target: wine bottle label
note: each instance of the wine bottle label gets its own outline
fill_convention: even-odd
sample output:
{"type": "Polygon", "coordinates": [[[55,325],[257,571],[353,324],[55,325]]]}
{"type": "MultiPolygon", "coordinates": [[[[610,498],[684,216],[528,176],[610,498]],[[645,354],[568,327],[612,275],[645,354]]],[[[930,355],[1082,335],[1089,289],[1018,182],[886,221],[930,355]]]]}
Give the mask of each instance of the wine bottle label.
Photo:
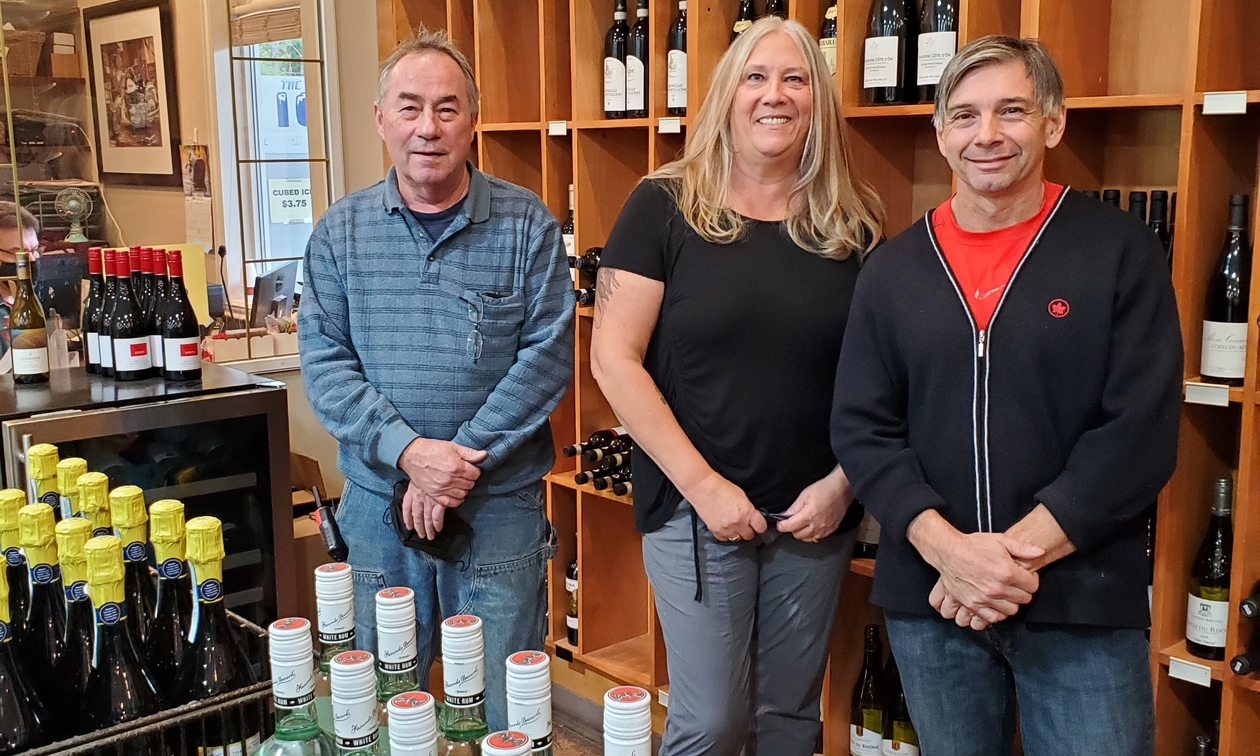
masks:
{"type": "Polygon", "coordinates": [[[197,597],[199,601],[206,603],[214,603],[221,600],[223,595],[222,586],[219,580],[212,578],[208,578],[203,581],[199,582],[197,586],[197,597]]]}
{"type": "Polygon", "coordinates": [[[87,351],[89,364],[99,365],[101,361],[100,342],[100,335],[94,331],[87,334],[87,351]]]}
{"type": "Polygon", "coordinates": [[[418,668],[415,626],[407,629],[389,629],[378,626],[378,663],[380,671],[389,672],[403,672],[418,668]]]}
{"type": "Polygon", "coordinates": [[[30,574],[32,582],[38,585],[46,585],[60,580],[61,573],[58,565],[46,564],[33,564],[30,569],[30,574]]]}
{"type": "Polygon", "coordinates": [[[881,756],[880,752],[882,740],[882,734],[878,731],[864,727],[859,724],[850,724],[850,751],[852,756],[881,756]]]}
{"type": "Polygon", "coordinates": [[[176,580],[182,578],[184,574],[184,562],[179,559],[167,559],[160,564],[158,568],[159,579],[176,580]]]}
{"type": "Polygon", "coordinates": [[[100,352],[99,351],[102,368],[113,368],[113,357],[112,338],[103,334],[98,337],[100,352]]]}
{"type": "Polygon", "coordinates": [[[881,756],[919,756],[920,750],[918,746],[913,745],[895,740],[888,739],[881,742],[881,756]]]}
{"type": "Polygon", "coordinates": [[[645,67],[643,61],[632,55],[627,57],[626,66],[626,109],[632,111],[646,110],[645,73],[645,67]]]}
{"type": "Polygon", "coordinates": [[[604,57],[604,111],[609,112],[622,112],[626,110],[626,65],[615,57],[604,57]]]}
{"type": "Polygon", "coordinates": [[[272,663],[272,682],[273,696],[277,707],[295,708],[309,704],[315,697],[315,679],[314,668],[309,659],[303,662],[283,664],[272,663]]]}
{"type": "Polygon", "coordinates": [[[160,368],[164,366],[164,355],[165,353],[162,335],[151,335],[147,338],[149,339],[150,351],[153,357],[154,366],[160,368]]]}
{"type": "Polygon", "coordinates": [[[200,369],[201,363],[199,346],[200,342],[199,337],[163,339],[164,359],[165,370],[175,372],[182,372],[200,369]]]}
{"type": "Polygon", "coordinates": [[[1247,323],[1223,323],[1204,320],[1203,325],[1201,359],[1201,375],[1209,377],[1231,379],[1241,379],[1245,376],[1246,357],[1247,323]]]}
{"type": "Polygon", "coordinates": [[[876,545],[879,543],[880,533],[880,525],[870,513],[866,512],[858,527],[857,540],[862,543],[876,545]]]}
{"type": "Polygon", "coordinates": [[[833,20],[837,19],[838,15],[838,7],[834,4],[828,8],[825,14],[825,18],[829,20],[833,20]]]}
{"type": "Polygon", "coordinates": [[[865,40],[864,53],[864,65],[863,88],[893,87],[898,86],[898,60],[900,53],[899,46],[900,38],[895,36],[886,37],[870,37],[865,40]]]}
{"type": "Polygon", "coordinates": [[[144,541],[133,541],[125,544],[122,551],[124,562],[143,562],[147,561],[145,546],[144,541]]]}
{"type": "Polygon", "coordinates": [[[93,537],[106,536],[113,535],[112,528],[106,527],[96,527],[93,531],[93,537]]]}
{"type": "MultiPolygon", "coordinates": [[[[565,250],[567,256],[571,257],[575,255],[575,238],[574,234],[562,234],[562,238],[565,250]]],[[[575,268],[570,267],[575,281],[576,279],[577,273],[575,268]]]]}
{"type": "Polygon", "coordinates": [[[336,744],[339,748],[352,749],[366,748],[375,744],[378,738],[378,719],[376,709],[376,702],[373,696],[349,704],[335,697],[332,699],[333,707],[334,729],[336,744]]]}
{"type": "Polygon", "coordinates": [[[328,644],[341,643],[355,638],[354,611],[353,600],[343,603],[322,602],[317,599],[317,616],[319,641],[328,644]]]}
{"type": "Polygon", "coordinates": [[[687,56],[684,50],[670,50],[667,54],[667,108],[685,108],[687,104],[687,56]]]}
{"type": "Polygon", "coordinates": [[[751,27],[753,22],[750,20],[737,20],[733,26],[733,33],[737,35],[741,34],[751,27]]]}
{"type": "Polygon", "coordinates": [[[87,583],[84,581],[77,581],[64,586],[64,592],[66,600],[70,602],[75,602],[87,600],[87,583]]]}
{"type": "MultiPolygon", "coordinates": [[[[46,344],[42,346],[28,347],[15,347],[11,350],[13,357],[13,375],[35,375],[49,372],[49,356],[46,344]]],[[[13,343],[19,343],[19,339],[22,339],[21,343],[28,345],[35,341],[31,334],[44,333],[46,338],[46,331],[42,329],[29,329],[21,331],[13,330],[13,343]]]]}
{"type": "Polygon", "coordinates": [[[833,37],[827,37],[819,40],[820,49],[827,64],[829,72],[833,74],[836,72],[837,60],[836,46],[837,40],[833,37]]]}
{"type": "Polygon", "coordinates": [[[1209,600],[1190,594],[1187,612],[1186,633],[1187,640],[1205,646],[1215,648],[1224,648],[1226,644],[1226,629],[1229,612],[1229,602],[1209,600]]]}
{"type": "Polygon", "coordinates": [[[550,744],[552,737],[552,712],[549,698],[545,704],[534,704],[524,705],[514,702],[510,694],[507,699],[508,729],[528,735],[533,740],[532,749],[538,749],[550,744]]]}
{"type": "Polygon", "coordinates": [[[443,664],[444,688],[447,705],[461,707],[473,706],[483,701],[485,696],[484,668],[481,660],[467,662],[449,661],[444,657],[443,664]]]}
{"type": "Polygon", "coordinates": [[[135,338],[123,338],[113,339],[114,366],[117,371],[128,372],[148,370],[153,367],[147,335],[135,338]]]}
{"type": "Polygon", "coordinates": [[[123,621],[126,615],[124,603],[106,602],[95,609],[96,620],[99,625],[112,626],[116,625],[123,621]]]}
{"type": "Polygon", "coordinates": [[[918,63],[917,82],[919,86],[937,85],[945,68],[955,55],[957,47],[957,32],[943,32],[921,33],[918,38],[918,63]]]}

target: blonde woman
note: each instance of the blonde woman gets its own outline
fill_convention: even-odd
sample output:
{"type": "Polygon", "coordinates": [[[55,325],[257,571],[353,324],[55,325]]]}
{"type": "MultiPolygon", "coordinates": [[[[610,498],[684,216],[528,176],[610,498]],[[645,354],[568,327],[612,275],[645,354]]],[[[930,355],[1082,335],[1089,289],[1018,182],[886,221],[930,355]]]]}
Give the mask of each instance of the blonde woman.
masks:
{"type": "Polygon", "coordinates": [[[594,374],[615,412],[635,439],[635,515],[668,651],[671,699],[661,756],[812,755],[819,723],[819,697],[836,603],[861,513],[852,503],[848,480],[830,450],[828,427],[838,355],[862,255],[881,237],[882,209],[874,193],[850,175],[850,161],[834,85],[818,47],[802,25],[770,17],[755,23],[721,58],[681,159],[648,177],[631,194],[602,252],[591,355],[594,374]]]}

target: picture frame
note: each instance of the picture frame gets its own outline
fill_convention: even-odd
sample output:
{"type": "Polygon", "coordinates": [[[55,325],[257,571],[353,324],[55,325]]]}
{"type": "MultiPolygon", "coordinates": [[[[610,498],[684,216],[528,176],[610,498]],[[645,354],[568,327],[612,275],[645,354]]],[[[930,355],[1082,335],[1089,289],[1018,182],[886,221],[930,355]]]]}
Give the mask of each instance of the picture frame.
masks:
{"type": "Polygon", "coordinates": [[[103,183],[164,187],[181,187],[183,183],[181,164],[179,116],[170,0],[121,0],[82,9],[88,64],[90,95],[98,170],[103,183]]]}

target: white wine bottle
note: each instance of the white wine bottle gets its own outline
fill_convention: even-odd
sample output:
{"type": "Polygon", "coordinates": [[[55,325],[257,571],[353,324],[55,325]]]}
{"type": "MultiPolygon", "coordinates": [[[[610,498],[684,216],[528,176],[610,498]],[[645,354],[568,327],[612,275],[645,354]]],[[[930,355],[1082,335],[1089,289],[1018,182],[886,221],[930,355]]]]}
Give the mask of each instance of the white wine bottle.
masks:
{"type": "Polygon", "coordinates": [[[1194,655],[1204,659],[1223,660],[1225,656],[1226,629],[1230,608],[1229,593],[1233,536],[1231,519],[1233,492],[1232,478],[1220,477],[1215,481],[1214,494],[1209,524],[1190,574],[1189,599],[1187,608],[1186,637],[1187,650],[1194,655]]]}
{"type": "Polygon", "coordinates": [[[48,337],[45,318],[41,305],[34,292],[28,253],[24,251],[16,251],[17,286],[9,319],[9,331],[12,359],[13,380],[17,384],[46,383],[49,379],[49,364],[48,337]]]}
{"type": "Polygon", "coordinates": [[[865,626],[864,659],[852,694],[850,728],[850,753],[854,756],[880,756],[881,747],[886,715],[886,697],[881,676],[882,645],[879,627],[873,624],[865,626]]]}
{"type": "Polygon", "coordinates": [[[1219,262],[1208,282],[1205,312],[1202,327],[1200,372],[1204,380],[1242,386],[1246,366],[1246,350],[1248,319],[1251,247],[1247,234],[1248,196],[1239,194],[1230,197],[1228,226],[1219,262]]]}

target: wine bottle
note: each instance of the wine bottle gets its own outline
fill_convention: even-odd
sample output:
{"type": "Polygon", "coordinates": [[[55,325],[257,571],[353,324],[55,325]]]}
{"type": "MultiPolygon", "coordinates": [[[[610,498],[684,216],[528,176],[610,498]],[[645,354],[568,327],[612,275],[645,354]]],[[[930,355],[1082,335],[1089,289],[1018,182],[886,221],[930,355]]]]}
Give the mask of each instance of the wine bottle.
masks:
{"type": "Polygon", "coordinates": [[[1118,209],[1120,206],[1120,191],[1116,189],[1107,189],[1102,191],[1102,201],[1107,204],[1112,206],[1118,209]]]}
{"type": "Polygon", "coordinates": [[[907,0],[872,0],[864,48],[863,86],[869,105],[883,105],[907,102],[910,98],[904,86],[906,62],[910,55],[913,36],[911,16],[907,12],[907,0]]]}
{"type": "Polygon", "coordinates": [[[100,345],[101,375],[113,378],[112,318],[114,309],[117,303],[117,269],[118,263],[116,250],[106,249],[103,254],[104,260],[105,292],[101,308],[98,332],[98,340],[100,345]]]}
{"type": "Polygon", "coordinates": [[[614,20],[613,24],[606,34],[604,56],[604,109],[605,119],[620,119],[626,117],[626,88],[627,84],[626,67],[628,48],[629,28],[627,24],[626,0],[615,0],[614,20]]]}
{"type": "Polygon", "coordinates": [[[19,510],[27,504],[27,494],[20,489],[0,489],[0,548],[4,552],[7,583],[10,587],[7,600],[9,623],[8,632],[16,641],[15,645],[20,644],[25,632],[26,620],[30,604],[30,595],[26,560],[21,550],[19,510]]]}
{"type": "MultiPolygon", "coordinates": [[[[153,367],[148,337],[136,292],[133,288],[133,277],[124,276],[120,273],[117,285],[117,297],[112,319],[111,334],[113,352],[114,378],[119,381],[140,380],[151,376],[153,367]]],[[[120,259],[119,268],[125,268],[128,262],[128,252],[119,252],[120,259]]]]}
{"type": "Polygon", "coordinates": [[[285,618],[272,623],[268,631],[272,678],[272,688],[275,711],[275,732],[262,745],[256,756],[335,756],[336,750],[332,740],[321,729],[317,720],[313,657],[310,622],[303,618],[285,618]]]}
{"type": "Polygon", "coordinates": [[[1206,380],[1233,385],[1242,385],[1246,364],[1247,320],[1249,296],[1251,246],[1247,236],[1247,214],[1249,199],[1247,195],[1237,194],[1230,197],[1229,223],[1220,259],[1208,283],[1205,314],[1203,324],[1201,359],[1201,375],[1206,380]]]}
{"type": "Polygon", "coordinates": [[[633,471],[628,469],[622,479],[614,482],[611,488],[612,492],[616,495],[623,496],[631,495],[633,492],[633,471]]]}
{"type": "Polygon", "coordinates": [[[1146,192],[1140,191],[1132,191],[1129,193],[1128,208],[1128,212],[1136,217],[1145,225],[1148,221],[1148,196],[1146,192]]]}
{"type": "MultiPolygon", "coordinates": [[[[154,687],[149,673],[137,652],[137,646],[125,621],[124,572],[121,541],[113,536],[98,536],[90,539],[85,546],[88,572],[88,592],[93,605],[96,624],[94,660],[83,699],[79,722],[80,732],[90,732],[159,713],[164,705],[164,700],[154,687]]],[[[124,752],[128,754],[159,754],[167,752],[159,736],[151,736],[137,743],[134,739],[124,752]]]]}
{"type": "Polygon", "coordinates": [[[917,73],[919,99],[923,102],[934,102],[937,94],[937,86],[946,67],[956,53],[959,24],[959,0],[923,0],[919,23],[917,73]]]}
{"type": "Polygon", "coordinates": [[[647,690],[631,686],[619,686],[606,691],[603,701],[604,706],[603,717],[604,753],[608,756],[629,756],[633,754],[650,754],[653,736],[652,729],[651,698],[647,690]]]}
{"type": "Polygon", "coordinates": [[[919,742],[911,720],[905,695],[894,655],[890,652],[884,675],[889,691],[887,715],[885,719],[880,753],[884,756],[919,756],[919,742]]]}
{"type": "Polygon", "coordinates": [[[85,693],[92,664],[94,630],[95,626],[91,602],[87,595],[87,567],[85,545],[91,537],[91,526],[84,518],[65,518],[54,527],[65,597],[66,619],[61,654],[53,669],[54,687],[58,692],[58,700],[79,700],[85,693]]]}
{"type": "MultiPolygon", "coordinates": [[[[481,744],[481,756],[530,756],[531,740],[529,736],[522,732],[511,730],[505,730],[487,734],[481,744]]],[[[546,749],[549,754],[550,749],[546,749]]]]}
{"type": "Polygon", "coordinates": [[[573,264],[574,268],[580,271],[584,271],[593,272],[598,269],[602,253],[602,247],[594,247],[589,249],[580,256],[577,256],[573,264]]]}
{"type": "Polygon", "coordinates": [[[552,707],[550,665],[550,656],[540,651],[527,650],[512,654],[507,658],[505,684],[506,692],[508,728],[527,735],[527,754],[534,756],[549,756],[553,753],[552,744],[552,707]]]}
{"type": "Polygon", "coordinates": [[[1250,647],[1234,657],[1229,664],[1231,669],[1236,675],[1245,676],[1260,671],[1260,633],[1253,632],[1250,647]]]}
{"type": "MultiPolygon", "coordinates": [[[[216,517],[202,516],[188,521],[185,526],[186,552],[196,590],[197,603],[190,633],[190,646],[182,662],[175,686],[176,700],[180,704],[202,700],[243,688],[258,682],[252,666],[231,630],[223,601],[222,577],[224,552],[221,522],[216,517]]],[[[260,744],[262,726],[255,708],[247,707],[242,718],[234,712],[206,717],[204,729],[192,733],[193,746],[204,749],[222,749],[224,753],[240,752],[253,754],[260,744]]]]}
{"type": "Polygon", "coordinates": [[[1165,190],[1156,190],[1151,192],[1150,199],[1150,205],[1149,226],[1156,234],[1168,255],[1169,262],[1171,265],[1171,238],[1168,217],[1168,209],[1169,193],[1165,190]]]}
{"type": "Polygon", "coordinates": [[[58,698],[53,671],[62,653],[65,634],[66,619],[64,597],[55,536],[55,519],[52,507],[44,503],[34,503],[19,509],[19,523],[22,545],[28,564],[31,587],[30,608],[21,646],[23,664],[42,701],[52,702],[58,698]]]}
{"type": "Polygon", "coordinates": [[[593,287],[581,288],[575,290],[575,297],[576,303],[580,306],[590,306],[594,304],[596,299],[596,289],[593,287]]]}
{"type": "Polygon", "coordinates": [[[110,514],[108,493],[109,479],[103,472],[88,472],[76,479],[79,492],[80,505],[83,515],[93,527],[93,537],[109,535],[113,534],[112,521],[110,514]]]}
{"type": "Polygon", "coordinates": [[[614,428],[595,431],[585,442],[563,447],[562,454],[566,457],[576,457],[589,450],[604,447],[614,439],[621,437],[627,437],[628,433],[624,427],[619,426],[614,428]]]}
{"type": "Polygon", "coordinates": [[[148,515],[146,511],[143,492],[139,487],[128,485],[115,488],[109,495],[111,518],[116,534],[122,542],[125,567],[124,591],[127,604],[127,620],[133,638],[144,648],[149,641],[156,603],[156,588],[149,572],[146,545],[148,515]]]}
{"type": "Polygon", "coordinates": [[[162,262],[161,261],[162,272],[160,280],[157,275],[159,250],[152,250],[150,259],[143,261],[146,268],[144,275],[145,289],[141,315],[149,342],[149,350],[153,363],[155,374],[161,376],[164,372],[164,351],[162,340],[161,322],[159,318],[160,308],[159,297],[164,297],[166,272],[165,252],[161,252],[162,262]],[[162,293],[158,288],[161,281],[162,293]]]}
{"type": "Polygon", "coordinates": [[[438,731],[434,698],[421,690],[396,695],[388,702],[389,734],[390,752],[392,756],[436,756],[438,752],[438,731]]]}
{"type": "Polygon", "coordinates": [[[885,720],[885,703],[887,699],[880,674],[881,666],[882,646],[879,627],[875,625],[866,625],[863,662],[852,695],[850,727],[850,752],[855,756],[879,756],[885,720]]]}
{"type": "Polygon", "coordinates": [[[18,754],[45,744],[50,738],[48,716],[14,650],[13,636],[10,624],[10,597],[7,571],[0,571],[0,754],[18,754]]]}
{"type": "Polygon", "coordinates": [[[591,482],[592,486],[598,491],[608,490],[614,483],[624,480],[629,473],[629,469],[624,467],[609,471],[606,474],[595,477],[591,482]]]}
{"type": "Polygon", "coordinates": [[[601,462],[612,454],[621,453],[627,453],[633,449],[633,440],[628,436],[619,436],[592,448],[589,448],[582,452],[582,459],[589,463],[601,462]]]}
{"type": "Polygon", "coordinates": [[[608,454],[604,457],[600,463],[600,469],[604,471],[609,471],[628,466],[630,463],[630,453],[627,451],[608,454]]]}
{"type": "Polygon", "coordinates": [[[774,16],[786,20],[788,19],[787,3],[786,0],[766,0],[765,11],[764,16],[774,16]]]}
{"type": "Polygon", "coordinates": [[[378,648],[377,661],[377,699],[381,715],[387,717],[386,705],[394,695],[420,689],[417,650],[417,640],[415,595],[411,589],[403,587],[393,587],[380,590],[375,597],[378,648]]]}
{"type": "MultiPolygon", "coordinates": [[[[568,185],[568,213],[561,228],[562,238],[566,254],[571,257],[575,254],[575,192],[573,183],[568,185]]],[[[576,271],[573,274],[575,282],[576,280],[576,271]]]]}
{"type": "Polygon", "coordinates": [[[61,519],[81,516],[81,511],[77,481],[80,476],[88,472],[86,460],[75,457],[70,457],[56,463],[56,485],[59,496],[59,512],[61,519]]]}
{"type": "Polygon", "coordinates": [[[819,45],[828,66],[829,71],[834,75],[837,65],[837,52],[836,48],[838,32],[838,10],[836,0],[831,0],[824,16],[819,35],[819,45]]]}
{"type": "Polygon", "coordinates": [[[1086,190],[1081,193],[1092,199],[1101,201],[1101,195],[1099,191],[1093,190],[1086,190]]]}
{"type": "Polygon", "coordinates": [[[751,27],[757,16],[753,0],[740,0],[739,10],[737,19],[734,23],[730,39],[730,43],[734,43],[737,38],[751,27]]]}
{"type": "Polygon", "coordinates": [[[376,690],[375,661],[372,654],[365,651],[352,650],[337,654],[330,664],[335,744],[339,756],[376,756],[380,753],[376,690]]]}
{"type": "Polygon", "coordinates": [[[1252,619],[1260,618],[1260,592],[1257,592],[1240,602],[1239,609],[1240,614],[1245,618],[1252,619]]]}
{"type": "Polygon", "coordinates": [[[867,510],[859,524],[856,542],[852,558],[876,559],[878,547],[880,535],[880,526],[871,513],[867,510]]]}
{"type": "Polygon", "coordinates": [[[485,711],[484,644],[481,618],[469,615],[454,615],[441,624],[441,645],[445,700],[440,727],[442,738],[449,743],[472,743],[480,740],[488,734],[485,711]]]}
{"type": "Polygon", "coordinates": [[[678,0],[678,13],[669,27],[667,50],[667,83],[666,96],[667,112],[670,116],[685,117],[687,112],[687,0],[678,0]]]}
{"type": "Polygon", "coordinates": [[[81,320],[85,343],[86,359],[86,369],[88,373],[99,374],[101,365],[100,338],[100,318],[105,296],[105,282],[101,248],[93,247],[88,250],[88,261],[90,285],[88,298],[84,306],[81,320]]]}
{"type": "Polygon", "coordinates": [[[1195,738],[1196,743],[1195,748],[1195,756],[1214,756],[1211,746],[1212,742],[1211,737],[1200,735],[1195,738]]]}
{"type": "Polygon", "coordinates": [[[176,699],[176,684],[181,666],[188,649],[191,625],[191,583],[185,561],[185,524],[183,504],[176,500],[159,500],[150,506],[151,535],[158,575],[155,607],[144,655],[156,686],[169,699],[176,699]]]}
{"type": "Polygon", "coordinates": [[[1156,521],[1157,506],[1153,503],[1149,509],[1150,513],[1147,519],[1147,526],[1146,551],[1148,575],[1148,609],[1153,609],[1153,578],[1155,569],[1155,555],[1156,521]]]}
{"type": "Polygon", "coordinates": [[[49,355],[46,323],[42,307],[34,292],[31,276],[29,257],[25,251],[16,251],[17,283],[9,320],[9,343],[11,347],[13,381],[17,384],[31,384],[44,383],[49,380],[49,355]]]}
{"type": "Polygon", "coordinates": [[[164,378],[169,381],[200,381],[202,376],[200,349],[201,337],[197,317],[189,300],[183,281],[182,256],[180,250],[169,250],[168,255],[169,279],[166,305],[162,325],[162,334],[164,350],[164,378]]]}
{"type": "Polygon", "coordinates": [[[136,291],[136,296],[141,308],[142,317],[147,321],[153,302],[154,290],[154,264],[153,259],[155,250],[146,247],[141,249],[140,256],[141,282],[139,287],[136,291]]]}
{"type": "Polygon", "coordinates": [[[566,636],[568,643],[576,649],[577,645],[577,559],[573,559],[564,572],[564,592],[568,598],[568,602],[564,607],[564,628],[567,632],[566,636]]]}
{"type": "Polygon", "coordinates": [[[1173,191],[1170,198],[1169,215],[1169,233],[1168,256],[1171,265],[1174,253],[1175,241],[1175,233],[1177,214],[1177,192],[1173,191]]]}
{"type": "Polygon", "coordinates": [[[317,696],[323,697],[331,695],[330,663],[337,654],[355,649],[354,598],[353,572],[350,565],[342,562],[320,565],[315,570],[315,587],[319,643],[319,674],[317,678],[317,696]]]}
{"type": "MultiPolygon", "coordinates": [[[[142,287],[142,273],[140,259],[143,248],[138,246],[132,246],[127,251],[127,266],[130,272],[130,281],[132,293],[138,300],[138,294],[142,287]]],[[[124,275],[120,273],[120,279],[124,275]]]]}
{"type": "Polygon", "coordinates": [[[30,503],[44,503],[54,508],[55,512],[60,510],[60,495],[57,488],[57,471],[56,467],[59,462],[59,451],[55,445],[43,443],[33,445],[27,450],[26,463],[28,482],[28,495],[30,503]]]}
{"type": "Polygon", "coordinates": [[[1233,494],[1232,478],[1220,477],[1215,480],[1214,494],[1209,524],[1191,571],[1186,626],[1186,643],[1188,652],[1201,658],[1223,660],[1229,607],[1229,592],[1233,538],[1231,518],[1233,494]]]}
{"type": "Polygon", "coordinates": [[[626,115],[631,118],[648,118],[647,104],[649,81],[649,28],[647,0],[636,0],[636,21],[629,31],[626,58],[626,115]]]}

